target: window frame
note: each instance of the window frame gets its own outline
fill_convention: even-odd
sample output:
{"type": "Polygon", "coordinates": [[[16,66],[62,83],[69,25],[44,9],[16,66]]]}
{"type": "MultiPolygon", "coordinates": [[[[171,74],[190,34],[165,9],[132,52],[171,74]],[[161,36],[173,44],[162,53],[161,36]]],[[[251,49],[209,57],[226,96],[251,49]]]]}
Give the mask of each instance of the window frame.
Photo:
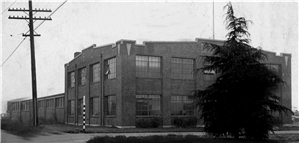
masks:
{"type": "Polygon", "coordinates": [[[154,78],[158,79],[162,78],[162,56],[144,55],[136,55],[135,58],[135,65],[136,75],[134,75],[138,78],[154,78]],[[152,67],[154,66],[158,66],[158,72],[153,72],[156,71],[156,70],[152,67]],[[140,65],[146,66],[143,69],[142,71],[142,69],[140,65]],[[152,59],[154,58],[157,58],[157,60],[152,59]]]}
{"type": "Polygon", "coordinates": [[[55,98],[47,98],[49,99],[45,99],[46,103],[45,107],[46,109],[50,108],[54,108],[55,106],[55,98]]]}
{"type": "Polygon", "coordinates": [[[195,104],[194,97],[191,96],[193,95],[179,95],[173,94],[175,95],[171,95],[171,99],[170,103],[171,107],[171,116],[175,117],[177,116],[181,117],[180,116],[184,117],[193,116],[195,115],[195,104]],[[186,110],[184,109],[186,104],[192,104],[192,110],[186,110]],[[173,110],[175,109],[172,107],[176,106],[177,108],[177,105],[173,105],[174,103],[178,104],[182,104],[179,107],[183,108],[179,110],[173,110]],[[173,100],[173,97],[176,97],[174,96],[179,97],[180,97],[181,100],[173,100]],[[188,97],[193,97],[190,99],[192,99],[191,103],[185,102],[188,101],[189,98],[188,97]],[[181,114],[175,114],[174,115],[175,111],[177,112],[181,112],[181,114]],[[187,97],[186,99],[188,99],[186,100],[184,100],[184,97],[187,97]],[[188,112],[192,112],[192,114],[188,114],[188,112]],[[185,115],[183,114],[186,113],[185,115]],[[175,101],[177,102],[174,102],[175,101]]]}
{"type": "Polygon", "coordinates": [[[116,99],[116,95],[107,95],[105,96],[104,97],[104,115],[107,116],[116,116],[116,108],[117,104],[116,99]],[[109,99],[113,97],[114,98],[114,102],[112,102],[109,102],[113,100],[109,99]],[[110,105],[111,107],[111,111],[107,109],[110,109],[110,105]],[[112,103],[111,105],[109,104],[112,103]],[[114,103],[114,107],[113,104],[113,103],[114,103]]]}
{"type": "Polygon", "coordinates": [[[64,98],[62,97],[57,97],[59,98],[55,98],[55,108],[63,108],[64,106],[64,98]],[[57,101],[58,101],[58,102],[57,103],[57,101]]]}
{"type": "Polygon", "coordinates": [[[75,114],[75,100],[71,99],[73,100],[68,100],[67,103],[67,115],[70,116],[74,116],[75,114]]]}
{"type": "Polygon", "coordinates": [[[72,71],[68,73],[68,88],[74,88],[75,86],[76,79],[75,78],[75,71],[72,71]]]}
{"type": "Polygon", "coordinates": [[[196,62],[194,58],[175,57],[171,57],[171,74],[170,72],[171,79],[176,80],[194,80],[195,78],[194,69],[195,71],[195,62],[196,62]],[[185,70],[191,70],[183,67],[187,67],[190,66],[191,64],[192,68],[191,73],[186,73],[185,70]],[[189,60],[193,62],[190,64],[187,62],[184,61],[189,61],[189,60]],[[174,62],[174,60],[180,60],[180,62],[174,62]],[[178,69],[180,69],[180,72],[173,72],[176,71],[178,69]],[[175,77],[175,75],[179,75],[179,78],[175,77]],[[173,68],[177,66],[178,66],[181,68],[173,68]],[[191,78],[187,78],[187,76],[190,76],[191,74],[191,78]]]}
{"type": "Polygon", "coordinates": [[[78,116],[82,116],[83,114],[83,98],[79,98],[78,100],[77,98],[77,114],[78,116]]]}
{"type": "Polygon", "coordinates": [[[91,71],[90,69],[90,76],[91,74],[90,79],[90,80],[92,84],[95,83],[97,83],[101,81],[101,63],[99,62],[97,62],[93,64],[90,66],[91,71]],[[95,73],[94,75],[95,71],[94,73],[94,67],[95,65],[99,65],[98,70],[98,74],[97,72],[98,77],[94,77],[95,73]],[[99,80],[95,81],[95,78],[99,80]]]}
{"type": "Polygon", "coordinates": [[[27,101],[21,101],[21,111],[29,111],[29,107],[30,109],[29,105],[30,107],[29,103],[31,102],[27,101]]]}
{"type": "MultiPolygon", "coordinates": [[[[135,97],[136,103],[134,104],[136,104],[135,108],[136,112],[136,117],[161,117],[163,113],[162,112],[162,95],[156,95],[148,94],[144,95],[145,94],[141,95],[136,95],[135,97]],[[138,108],[138,101],[141,101],[143,102],[146,103],[146,108],[147,108],[146,110],[142,110],[138,108]],[[150,101],[157,101],[155,102],[160,101],[158,102],[159,104],[159,110],[152,110],[153,106],[152,104],[154,103],[151,103],[150,105],[150,101]],[[159,100],[152,100],[156,98],[150,98],[152,99],[148,98],[151,96],[155,96],[159,97],[159,100]],[[146,115],[138,114],[138,112],[147,112],[147,114],[146,115]],[[151,112],[158,112],[158,114],[151,114],[151,112]],[[144,100],[142,101],[142,97],[144,99],[144,96],[146,100],[144,100]],[[136,96],[140,96],[141,98],[137,99],[139,98],[136,96]],[[151,109],[149,108],[152,107],[151,109]],[[144,102],[145,101],[147,102],[144,102]]],[[[156,108],[155,106],[154,108],[156,108]]]]}
{"type": "Polygon", "coordinates": [[[104,75],[104,79],[107,80],[116,79],[116,69],[117,71],[116,64],[117,61],[116,57],[112,57],[104,60],[104,70],[105,68],[104,72],[105,71],[104,75]],[[114,65],[112,66],[109,65],[114,65]]]}
{"type": "Polygon", "coordinates": [[[78,69],[78,85],[81,86],[82,86],[86,85],[87,81],[87,68],[85,67],[81,67],[83,68],[78,69]]]}
{"type": "Polygon", "coordinates": [[[90,100],[90,109],[89,107],[90,111],[90,116],[93,117],[98,117],[100,114],[100,108],[99,110],[100,104],[100,97],[91,97],[90,100]],[[98,113],[97,114],[93,114],[94,110],[94,99],[97,98],[98,99],[97,103],[98,103],[97,107],[98,113]]]}

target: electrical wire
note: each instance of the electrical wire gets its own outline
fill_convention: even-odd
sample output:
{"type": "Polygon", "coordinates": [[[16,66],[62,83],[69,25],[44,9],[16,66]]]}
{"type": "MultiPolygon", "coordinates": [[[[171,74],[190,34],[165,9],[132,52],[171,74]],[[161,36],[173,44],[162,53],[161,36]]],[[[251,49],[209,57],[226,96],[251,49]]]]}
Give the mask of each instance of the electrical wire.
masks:
{"type": "Polygon", "coordinates": [[[15,0],[12,4],[3,11],[0,13],[2,14],[12,6],[17,0],[15,0]]]}
{"type": "MultiPolygon", "coordinates": [[[[57,9],[53,11],[48,17],[49,19],[50,17],[51,16],[59,9],[67,2],[67,0],[65,1],[57,8],[55,8],[57,9]]],[[[39,26],[41,26],[46,20],[42,21],[34,30],[37,30],[35,29],[39,28],[39,26]]]]}
{"type": "MultiPolygon", "coordinates": [[[[14,53],[20,46],[25,40],[27,37],[24,37],[24,38],[14,50],[9,56],[1,65],[0,67],[2,67],[14,53]]],[[[55,8],[57,9],[53,11],[48,17],[52,16],[56,11],[64,5],[67,1],[68,0],[64,1],[58,8],[55,8]]],[[[45,20],[39,24],[34,30],[35,30],[45,22],[47,20],[45,20]]],[[[12,5],[7,8],[7,9],[13,5],[17,0],[12,4],[10,4],[12,5]]],[[[29,32],[28,30],[25,35],[29,32]]]]}
{"type": "Polygon", "coordinates": [[[14,53],[20,46],[25,40],[27,37],[24,37],[23,39],[19,44],[9,56],[1,65],[0,67],[2,67],[14,53]]]}

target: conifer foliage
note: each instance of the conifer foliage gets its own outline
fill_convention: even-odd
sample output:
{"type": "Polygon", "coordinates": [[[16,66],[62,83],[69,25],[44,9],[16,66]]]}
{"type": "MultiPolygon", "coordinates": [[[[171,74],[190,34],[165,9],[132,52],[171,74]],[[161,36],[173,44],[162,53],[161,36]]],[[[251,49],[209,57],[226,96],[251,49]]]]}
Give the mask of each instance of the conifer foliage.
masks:
{"type": "Polygon", "coordinates": [[[248,25],[250,22],[243,17],[237,18],[234,14],[232,5],[230,2],[224,7],[227,9],[226,18],[226,29],[230,32],[226,35],[227,39],[222,46],[210,43],[205,43],[204,48],[210,51],[212,55],[202,56],[205,66],[199,70],[202,71],[215,71],[217,75],[217,78],[215,82],[203,90],[196,91],[196,96],[198,100],[198,104],[205,127],[204,126],[206,132],[216,137],[227,136],[231,136],[235,138],[243,137],[251,139],[268,139],[269,131],[273,131],[273,126],[277,120],[274,115],[278,113],[292,111],[280,104],[280,98],[274,94],[277,87],[284,83],[278,74],[268,68],[262,61],[267,59],[266,55],[264,55],[261,49],[256,49],[249,45],[250,40],[249,39],[248,25]]]}

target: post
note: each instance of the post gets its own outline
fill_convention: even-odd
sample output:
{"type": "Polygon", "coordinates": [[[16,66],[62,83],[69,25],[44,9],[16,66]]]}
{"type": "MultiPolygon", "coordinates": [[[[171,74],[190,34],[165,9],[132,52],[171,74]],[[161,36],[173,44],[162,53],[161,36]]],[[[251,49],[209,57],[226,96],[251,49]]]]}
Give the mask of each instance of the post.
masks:
{"type": "Polygon", "coordinates": [[[32,110],[33,116],[33,126],[38,126],[38,121],[37,102],[37,91],[36,86],[37,88],[36,81],[36,76],[35,57],[34,40],[34,36],[41,36],[38,34],[35,35],[34,32],[33,20],[51,20],[51,18],[40,18],[33,17],[33,12],[51,12],[51,10],[45,9],[47,10],[41,9],[43,10],[37,9],[33,10],[32,7],[32,0],[29,0],[29,8],[28,10],[24,8],[23,9],[19,8],[15,9],[16,8],[9,8],[8,11],[24,12],[30,17],[24,16],[26,17],[13,16],[9,16],[9,19],[24,19],[29,21],[29,29],[30,33],[29,35],[25,34],[22,35],[25,36],[30,36],[30,43],[31,57],[31,61],[32,87],[32,106],[33,112],[32,110]],[[27,11],[28,13],[26,13],[27,11]]]}
{"type": "Polygon", "coordinates": [[[85,132],[85,96],[83,96],[83,132],[85,132]]]}
{"type": "Polygon", "coordinates": [[[31,62],[32,80],[32,87],[33,109],[33,124],[34,126],[38,126],[37,111],[37,97],[36,80],[36,75],[35,58],[34,40],[33,17],[32,6],[32,2],[33,1],[29,0],[29,23],[30,35],[30,39],[31,57],[31,62]]]}

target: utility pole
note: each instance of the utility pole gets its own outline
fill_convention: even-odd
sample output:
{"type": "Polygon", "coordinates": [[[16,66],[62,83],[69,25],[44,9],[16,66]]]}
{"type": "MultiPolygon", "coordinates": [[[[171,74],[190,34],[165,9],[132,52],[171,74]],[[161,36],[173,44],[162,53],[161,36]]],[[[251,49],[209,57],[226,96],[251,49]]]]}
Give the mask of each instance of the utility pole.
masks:
{"type": "Polygon", "coordinates": [[[25,16],[26,17],[12,16],[7,17],[10,19],[25,19],[29,24],[29,29],[30,33],[31,34],[27,35],[28,31],[25,35],[24,33],[23,36],[30,36],[30,40],[31,58],[31,64],[32,82],[32,99],[33,119],[33,124],[34,126],[38,126],[38,121],[37,102],[37,91],[36,86],[37,88],[36,81],[36,74],[35,59],[34,40],[34,36],[41,36],[38,34],[34,34],[34,27],[33,25],[34,21],[32,20],[51,20],[51,18],[50,17],[46,17],[42,18],[41,17],[37,18],[38,17],[33,17],[33,15],[38,12],[51,12],[51,10],[49,9],[32,9],[32,0],[29,0],[29,9],[21,8],[16,8],[8,9],[8,11],[13,11],[22,12],[26,13],[29,17],[25,16]],[[33,11],[34,12],[36,13],[33,14],[33,11]]]}

